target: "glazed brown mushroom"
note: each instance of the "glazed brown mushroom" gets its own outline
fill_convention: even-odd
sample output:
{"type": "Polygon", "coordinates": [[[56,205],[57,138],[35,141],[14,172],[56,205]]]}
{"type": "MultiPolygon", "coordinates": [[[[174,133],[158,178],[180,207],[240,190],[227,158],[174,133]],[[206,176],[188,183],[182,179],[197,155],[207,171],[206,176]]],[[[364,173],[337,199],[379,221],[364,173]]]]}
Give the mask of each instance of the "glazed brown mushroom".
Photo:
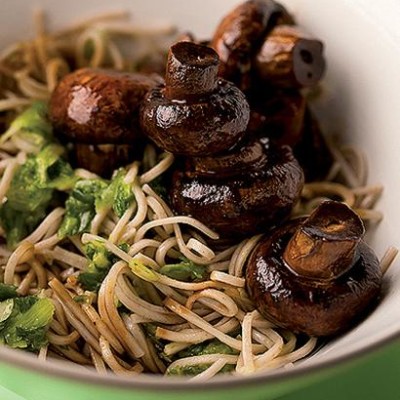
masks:
{"type": "Polygon", "coordinates": [[[147,92],[160,81],[160,79],[140,74],[127,73],[105,70],[84,68],[76,71],[64,77],[53,92],[50,102],[50,117],[55,129],[74,142],[93,144],[115,143],[120,144],[132,144],[141,134],[139,123],[139,110],[142,100],[147,92]]]}
{"type": "Polygon", "coordinates": [[[177,43],[170,48],[165,81],[165,85],[160,85],[149,92],[143,103],[141,111],[141,126],[146,135],[164,150],[177,154],[194,156],[199,155],[204,156],[217,153],[231,148],[244,136],[249,118],[249,106],[243,93],[231,83],[217,77],[219,59],[215,51],[206,46],[185,41],[177,43]]]}
{"type": "Polygon", "coordinates": [[[289,146],[279,146],[272,143],[267,139],[255,139],[249,143],[240,145],[235,150],[218,156],[187,159],[184,167],[178,168],[174,171],[170,196],[173,209],[179,214],[190,215],[199,220],[220,234],[222,238],[236,239],[269,229],[287,218],[298,199],[303,185],[303,173],[289,146]]]}
{"type": "Polygon", "coordinates": [[[381,284],[381,273],[378,260],[372,249],[362,240],[364,229],[362,222],[352,210],[342,203],[329,201],[323,203],[307,218],[302,218],[286,223],[261,240],[257,245],[247,263],[246,276],[248,290],[258,309],[264,316],[278,325],[291,330],[296,333],[304,333],[311,336],[333,336],[348,329],[366,314],[369,308],[379,296],[381,284]]]}
{"type": "Polygon", "coordinates": [[[155,75],[151,76],[140,74],[123,73],[106,70],[85,68],[76,71],[64,77],[54,91],[51,97],[49,110],[50,118],[55,130],[65,141],[77,144],[74,150],[78,165],[89,169],[94,172],[103,174],[104,170],[111,172],[113,168],[128,163],[134,154],[128,151],[129,146],[138,146],[144,137],[141,131],[139,123],[139,111],[141,103],[146,93],[162,79],[155,75]],[[92,147],[102,145],[103,149],[98,148],[92,147]]]}
{"type": "Polygon", "coordinates": [[[278,25],[268,35],[255,59],[254,67],[258,77],[269,85],[280,87],[288,88],[298,87],[298,88],[314,86],[322,77],[325,70],[325,61],[323,55],[323,45],[321,41],[312,38],[297,27],[290,25],[278,25]]]}
{"type": "Polygon", "coordinates": [[[279,144],[285,144],[293,146],[300,142],[302,138],[305,112],[306,106],[306,100],[299,90],[274,90],[270,89],[255,92],[249,96],[249,102],[251,107],[248,131],[263,136],[267,136],[279,144]]]}
{"type": "Polygon", "coordinates": [[[259,50],[268,32],[277,24],[284,23],[289,24],[293,24],[293,19],[281,5],[272,0],[250,0],[241,4],[232,11],[221,21],[216,30],[210,45],[215,49],[221,60],[219,73],[221,77],[235,83],[241,90],[247,90],[250,86],[252,60],[259,50]]]}

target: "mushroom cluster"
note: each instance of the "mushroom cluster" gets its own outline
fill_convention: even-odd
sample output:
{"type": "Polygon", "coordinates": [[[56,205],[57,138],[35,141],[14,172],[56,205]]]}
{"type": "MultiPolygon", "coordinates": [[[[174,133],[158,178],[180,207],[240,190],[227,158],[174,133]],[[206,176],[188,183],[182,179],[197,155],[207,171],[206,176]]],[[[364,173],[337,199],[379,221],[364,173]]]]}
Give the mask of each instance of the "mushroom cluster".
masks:
{"type": "Polygon", "coordinates": [[[172,206],[177,213],[195,217],[216,231],[224,238],[239,238],[269,229],[289,216],[300,195],[304,180],[302,171],[289,146],[274,143],[267,138],[253,137],[246,130],[249,119],[249,106],[245,96],[234,84],[218,77],[219,58],[215,51],[208,47],[183,40],[172,46],[169,53],[165,83],[150,90],[143,103],[141,113],[142,130],[160,147],[175,154],[184,156],[178,162],[173,173],[170,194],[172,206]]]}
{"type": "Polygon", "coordinates": [[[102,175],[110,175],[114,169],[131,161],[143,149],[146,137],[153,141],[158,147],[177,156],[171,174],[169,196],[172,207],[177,214],[191,215],[220,234],[219,244],[229,243],[257,233],[269,232],[257,244],[246,265],[246,281],[250,297],[264,316],[284,328],[314,336],[330,336],[347,329],[378,297],[381,279],[378,260],[373,252],[363,241],[364,227],[357,215],[341,202],[324,202],[308,217],[287,221],[300,196],[305,180],[316,180],[324,176],[331,165],[331,157],[317,121],[307,105],[303,89],[315,86],[321,79],[325,66],[322,43],[302,31],[284,7],[272,0],[249,0],[236,8],[221,21],[208,45],[196,44],[192,35],[185,35],[169,49],[165,81],[160,76],[89,69],[81,69],[66,76],[55,89],[50,102],[50,116],[55,130],[72,146],[77,165],[102,175]]]}

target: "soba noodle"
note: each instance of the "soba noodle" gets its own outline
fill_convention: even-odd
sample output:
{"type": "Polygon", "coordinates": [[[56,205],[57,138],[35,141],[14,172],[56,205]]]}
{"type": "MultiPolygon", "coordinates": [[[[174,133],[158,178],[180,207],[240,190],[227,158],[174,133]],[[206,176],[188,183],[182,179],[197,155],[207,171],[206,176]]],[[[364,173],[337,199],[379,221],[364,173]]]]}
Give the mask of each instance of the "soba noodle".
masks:
{"type": "MultiPolygon", "coordinates": [[[[32,233],[20,242],[12,253],[1,245],[2,282],[16,285],[19,295],[36,294],[50,298],[56,310],[47,335],[48,345],[39,351],[38,358],[44,360],[55,358],[93,367],[101,374],[111,371],[123,375],[134,375],[145,372],[167,373],[177,369],[200,367],[195,380],[209,379],[221,371],[239,374],[247,374],[290,365],[311,353],[317,342],[315,338],[302,338],[282,329],[277,328],[258,313],[246,293],[243,271],[246,260],[260,238],[260,234],[225,249],[212,249],[206,244],[218,236],[197,220],[186,216],[175,216],[169,206],[151,187],[152,182],[165,173],[173,162],[172,154],[159,154],[153,146],[148,145],[141,159],[127,167],[125,182],[130,185],[135,201],[119,219],[109,207],[94,216],[89,233],[61,239],[57,234],[65,211],[62,207],[54,208],[32,233]],[[100,241],[117,259],[102,282],[98,293],[87,292],[78,284],[77,275],[86,268],[88,261],[84,254],[84,245],[91,241],[100,241]],[[159,272],[164,265],[183,256],[190,262],[206,267],[210,275],[207,281],[189,283],[171,278],[159,272]],[[189,348],[216,338],[224,347],[224,353],[179,356],[189,348]],[[118,243],[128,243],[128,250],[121,250],[118,243]],[[160,354],[160,342],[164,347],[160,354]]],[[[164,49],[164,43],[172,40],[173,28],[167,27],[154,32],[127,26],[125,12],[96,17],[54,34],[46,32],[42,13],[36,16],[37,34],[35,40],[13,44],[0,54],[0,126],[6,127],[12,118],[37,99],[47,100],[60,78],[76,66],[106,67],[121,70],[134,70],[137,60],[164,49]],[[125,53],[123,41],[135,41],[147,50],[132,54],[125,53]]],[[[326,182],[306,183],[300,201],[294,211],[293,216],[307,214],[319,203],[327,198],[339,199],[355,209],[367,223],[377,223],[382,214],[372,209],[383,189],[378,186],[366,186],[366,172],[365,157],[357,150],[330,145],[335,160],[326,182]]],[[[23,163],[30,150],[29,144],[12,132],[0,139],[0,200],[4,201],[17,167],[23,163]]],[[[92,172],[80,169],[74,172],[82,179],[97,178],[92,172]]],[[[385,257],[383,262],[385,270],[395,255],[392,249],[385,257]]]]}

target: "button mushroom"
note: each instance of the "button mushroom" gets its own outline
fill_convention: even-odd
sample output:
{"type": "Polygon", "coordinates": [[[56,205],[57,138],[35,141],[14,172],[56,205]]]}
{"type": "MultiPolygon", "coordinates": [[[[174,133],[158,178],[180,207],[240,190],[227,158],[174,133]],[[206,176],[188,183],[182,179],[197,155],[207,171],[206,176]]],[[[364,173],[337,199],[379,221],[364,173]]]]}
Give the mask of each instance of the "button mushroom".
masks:
{"type": "Polygon", "coordinates": [[[141,125],[144,132],[160,147],[167,151],[177,154],[196,156],[200,155],[204,156],[220,152],[233,146],[242,138],[245,133],[249,118],[249,106],[243,93],[231,83],[217,77],[219,59],[215,51],[208,47],[185,41],[177,43],[170,48],[165,81],[165,85],[160,85],[149,92],[143,103],[141,113],[141,125]]]}
{"type": "Polygon", "coordinates": [[[122,152],[116,150],[104,152],[98,157],[90,146],[99,145],[136,146],[143,138],[139,124],[139,109],[143,98],[149,89],[162,80],[156,76],[148,76],[141,74],[122,73],[113,71],[84,68],[76,71],[64,77],[53,92],[50,102],[50,118],[55,129],[66,141],[78,144],[76,158],[88,167],[92,159],[94,162],[90,169],[95,173],[107,168],[111,171],[109,163],[116,163],[108,157],[118,155],[123,158],[117,161],[118,166],[126,163],[131,156],[127,150],[122,152]]]}
{"type": "Polygon", "coordinates": [[[287,218],[298,199],[303,185],[303,173],[289,146],[280,146],[270,143],[268,139],[255,139],[249,143],[240,145],[233,150],[222,155],[210,157],[195,158],[186,160],[185,167],[176,169],[173,174],[171,192],[171,200],[174,210],[180,214],[191,215],[219,233],[224,238],[239,238],[259,232],[270,228],[287,218]]]}
{"type": "Polygon", "coordinates": [[[325,61],[323,55],[323,45],[321,41],[312,38],[297,27],[286,25],[278,25],[268,35],[255,59],[254,67],[259,78],[270,85],[281,87],[309,87],[315,85],[321,78],[325,70],[325,61]]]}
{"type": "Polygon", "coordinates": [[[283,6],[271,0],[250,0],[241,4],[232,11],[221,21],[216,30],[210,45],[217,51],[221,61],[219,72],[220,76],[237,84],[240,89],[247,90],[250,86],[250,79],[252,63],[254,57],[260,48],[266,35],[276,24],[281,23],[290,24],[294,22],[283,6]]]}
{"type": "Polygon", "coordinates": [[[351,327],[368,309],[379,296],[381,283],[381,273],[378,260],[372,249],[363,241],[364,227],[361,220],[348,206],[338,202],[328,201],[323,203],[307,218],[302,218],[288,222],[260,241],[247,262],[246,274],[248,290],[258,309],[264,316],[278,325],[298,333],[304,333],[311,336],[328,336],[335,335],[351,327]]]}

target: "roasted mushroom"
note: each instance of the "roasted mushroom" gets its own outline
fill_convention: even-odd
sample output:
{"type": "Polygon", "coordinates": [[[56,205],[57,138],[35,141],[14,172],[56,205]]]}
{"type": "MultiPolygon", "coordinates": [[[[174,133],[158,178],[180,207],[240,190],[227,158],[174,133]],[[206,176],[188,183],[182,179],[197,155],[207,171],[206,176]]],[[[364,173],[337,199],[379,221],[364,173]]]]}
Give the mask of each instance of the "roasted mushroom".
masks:
{"type": "Polygon", "coordinates": [[[233,146],[242,138],[245,133],[249,118],[249,106],[243,93],[231,83],[217,77],[219,59],[215,51],[206,46],[185,41],[177,43],[170,48],[165,81],[165,85],[160,85],[150,91],[143,102],[141,113],[141,125],[144,132],[160,147],[172,153],[193,156],[200,155],[204,156],[220,152],[233,146]]]}
{"type": "Polygon", "coordinates": [[[146,93],[162,79],[155,75],[151,76],[140,74],[123,73],[105,70],[84,68],[76,71],[64,77],[53,92],[50,102],[50,118],[55,130],[64,141],[78,144],[76,151],[76,156],[81,166],[87,167],[94,172],[100,172],[104,169],[112,170],[110,163],[115,167],[125,164],[132,153],[127,151],[113,150],[109,147],[107,152],[103,151],[99,158],[90,146],[100,145],[133,146],[138,145],[143,138],[139,124],[139,111],[140,105],[146,93]],[[117,154],[121,157],[115,165],[116,160],[109,157],[117,154]],[[95,158],[95,162],[92,166],[89,162],[95,158]]]}
{"type": "Polygon", "coordinates": [[[279,146],[266,139],[257,138],[246,144],[240,145],[230,152],[218,156],[187,159],[184,166],[176,169],[173,175],[171,191],[171,201],[174,209],[178,214],[190,215],[204,223],[225,238],[239,238],[269,229],[287,218],[298,199],[303,185],[303,173],[289,146],[279,146]]]}
{"type": "Polygon", "coordinates": [[[249,293],[261,313],[279,326],[289,329],[296,333],[304,333],[311,336],[328,336],[335,335],[349,328],[363,316],[367,310],[379,296],[381,283],[381,273],[378,259],[370,247],[363,241],[364,227],[359,217],[345,204],[332,201],[325,201],[307,218],[301,218],[289,222],[278,228],[260,241],[247,262],[246,276],[249,293]]]}
{"type": "Polygon", "coordinates": [[[278,25],[268,35],[256,57],[254,65],[256,73],[260,79],[269,85],[286,88],[307,87],[313,86],[321,79],[325,69],[325,61],[323,55],[323,45],[321,41],[312,38],[307,34],[295,26],[289,25],[278,25]]]}
{"type": "Polygon", "coordinates": [[[251,109],[248,131],[255,134],[263,136],[267,136],[279,144],[285,144],[293,146],[300,142],[302,138],[305,112],[306,106],[306,100],[299,90],[276,90],[270,89],[255,92],[248,96],[251,109]]]}
{"type": "Polygon", "coordinates": [[[247,90],[250,86],[250,78],[253,59],[259,50],[268,32],[277,24],[284,23],[289,24],[293,23],[293,19],[281,5],[272,0],[250,0],[241,4],[228,14],[220,23],[216,30],[210,45],[215,49],[219,56],[221,61],[219,72],[220,76],[235,83],[241,90],[247,90]]]}
{"type": "Polygon", "coordinates": [[[141,102],[146,93],[156,84],[160,82],[159,79],[140,74],[122,73],[113,71],[84,68],[76,71],[64,77],[54,91],[50,101],[50,117],[55,129],[74,142],[93,144],[115,143],[120,144],[132,144],[141,134],[138,121],[141,102]]]}

